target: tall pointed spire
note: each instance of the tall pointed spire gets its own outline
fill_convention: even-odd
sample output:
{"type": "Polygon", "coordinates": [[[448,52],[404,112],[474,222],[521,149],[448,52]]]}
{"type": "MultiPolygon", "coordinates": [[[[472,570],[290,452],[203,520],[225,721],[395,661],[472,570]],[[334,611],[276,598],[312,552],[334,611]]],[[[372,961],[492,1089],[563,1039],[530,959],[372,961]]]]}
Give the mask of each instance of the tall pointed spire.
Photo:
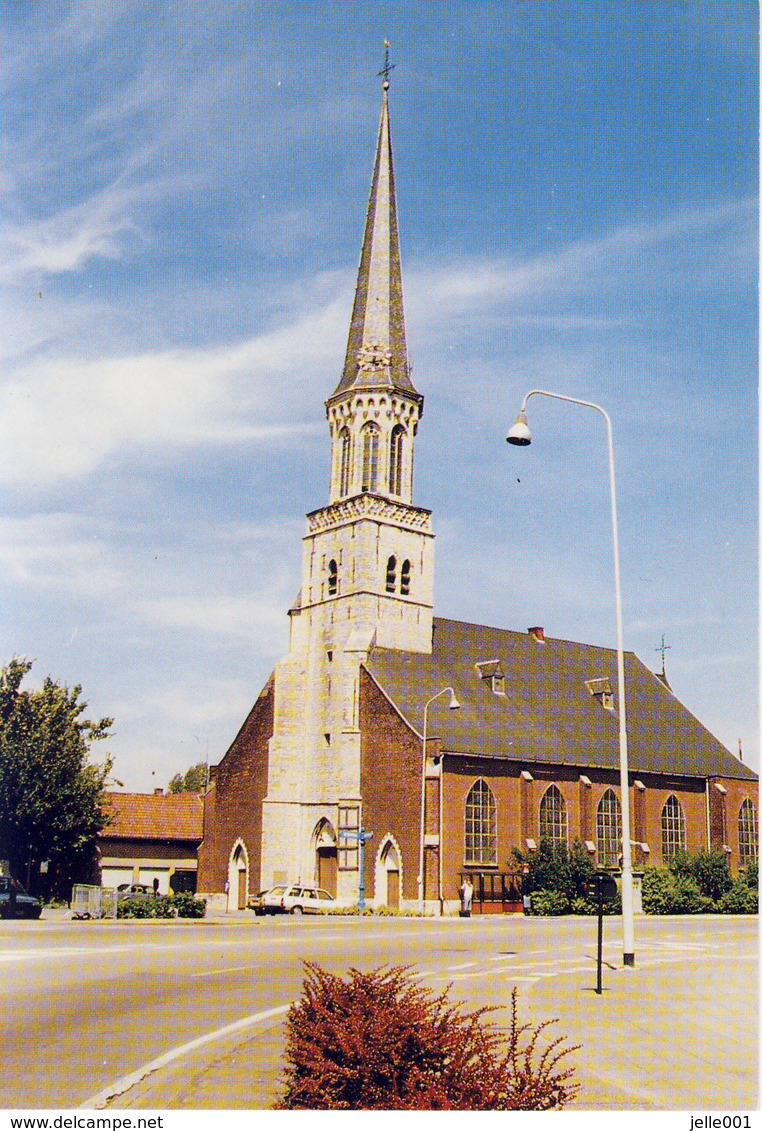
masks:
{"type": "Polygon", "coordinates": [[[400,255],[388,100],[389,80],[388,43],[386,53],[383,75],[383,99],[375,161],[346,355],[342,377],[332,397],[351,389],[377,387],[391,388],[418,396],[410,378],[405,334],[400,255]]]}

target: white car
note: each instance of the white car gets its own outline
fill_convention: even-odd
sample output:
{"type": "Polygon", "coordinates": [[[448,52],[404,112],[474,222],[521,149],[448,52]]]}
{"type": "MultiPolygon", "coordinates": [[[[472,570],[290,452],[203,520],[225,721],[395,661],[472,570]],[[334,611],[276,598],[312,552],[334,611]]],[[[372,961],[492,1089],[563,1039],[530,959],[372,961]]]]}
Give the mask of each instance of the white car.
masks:
{"type": "Polygon", "coordinates": [[[277,886],[271,889],[261,897],[262,910],[266,914],[288,913],[293,914],[315,914],[327,911],[336,905],[334,898],[328,892],[311,885],[294,884],[287,886],[277,886]]]}

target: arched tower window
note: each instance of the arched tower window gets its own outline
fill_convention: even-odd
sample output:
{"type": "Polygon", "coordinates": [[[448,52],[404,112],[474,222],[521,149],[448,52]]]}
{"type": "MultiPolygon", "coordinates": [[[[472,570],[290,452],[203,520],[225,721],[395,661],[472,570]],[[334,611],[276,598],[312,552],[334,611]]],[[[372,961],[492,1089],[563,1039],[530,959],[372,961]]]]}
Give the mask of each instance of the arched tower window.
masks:
{"type": "Polygon", "coordinates": [[[495,797],[488,785],[482,778],[474,783],[467,796],[465,807],[465,863],[470,864],[493,865],[497,863],[497,830],[495,797]]]}
{"type": "Polygon", "coordinates": [[[599,803],[597,813],[597,826],[598,860],[600,867],[617,867],[622,835],[622,819],[620,802],[612,790],[608,789],[603,795],[599,803]]]}
{"type": "Polygon", "coordinates": [[[741,804],[738,817],[739,863],[742,868],[752,863],[756,863],[758,859],[758,834],[757,811],[751,799],[747,798],[741,804]]]}
{"type": "Polygon", "coordinates": [[[365,426],[362,433],[363,443],[362,478],[361,488],[362,492],[376,492],[378,484],[379,429],[375,424],[371,423],[365,426]]]}
{"type": "Polygon", "coordinates": [[[686,832],[685,817],[682,806],[675,795],[670,795],[667,800],[662,810],[661,822],[662,830],[662,857],[665,862],[673,860],[677,853],[686,849],[686,832]]]}
{"type": "Polygon", "coordinates": [[[333,559],[329,562],[328,571],[328,595],[333,596],[337,595],[338,589],[338,569],[337,562],[333,559]]]}
{"type": "Polygon", "coordinates": [[[402,564],[401,573],[400,591],[402,595],[409,595],[410,591],[411,565],[410,561],[406,559],[402,564]]]}
{"type": "Polygon", "coordinates": [[[396,557],[393,555],[388,558],[386,573],[386,592],[394,592],[396,585],[396,568],[397,564],[396,557]]]}
{"type": "Polygon", "coordinates": [[[404,430],[402,426],[398,424],[392,430],[390,442],[389,481],[389,489],[391,494],[400,495],[402,491],[402,459],[404,430]]]}
{"type": "Polygon", "coordinates": [[[344,427],[340,434],[340,495],[343,497],[349,493],[351,465],[351,435],[348,428],[344,427]]]}
{"type": "Polygon", "coordinates": [[[541,840],[546,839],[555,844],[568,844],[568,824],[566,802],[557,786],[551,785],[541,799],[539,811],[539,831],[541,840]]]}

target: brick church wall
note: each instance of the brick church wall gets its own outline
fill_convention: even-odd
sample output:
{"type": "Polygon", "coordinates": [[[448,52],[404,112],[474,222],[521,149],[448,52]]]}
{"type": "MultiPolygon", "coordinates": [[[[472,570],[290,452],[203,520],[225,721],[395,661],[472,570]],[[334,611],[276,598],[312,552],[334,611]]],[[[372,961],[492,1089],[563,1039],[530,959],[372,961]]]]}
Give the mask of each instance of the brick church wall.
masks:
{"type": "Polygon", "coordinates": [[[362,755],[361,786],[363,801],[363,820],[365,827],[374,831],[374,837],[366,851],[366,894],[372,899],[374,886],[374,859],[385,834],[391,833],[399,844],[402,855],[402,897],[413,901],[417,896],[422,742],[400,717],[365,670],[360,670],[360,727],[362,734],[362,755]]]}
{"type": "Polygon", "coordinates": [[[267,792],[268,776],[268,744],[273,732],[274,681],[272,677],[263,690],[231,746],[215,770],[213,784],[205,799],[204,839],[199,850],[198,891],[203,892],[223,892],[228,878],[228,867],[231,850],[239,838],[244,842],[249,860],[249,892],[254,893],[260,889],[260,870],[262,823],[262,802],[267,792]]]}

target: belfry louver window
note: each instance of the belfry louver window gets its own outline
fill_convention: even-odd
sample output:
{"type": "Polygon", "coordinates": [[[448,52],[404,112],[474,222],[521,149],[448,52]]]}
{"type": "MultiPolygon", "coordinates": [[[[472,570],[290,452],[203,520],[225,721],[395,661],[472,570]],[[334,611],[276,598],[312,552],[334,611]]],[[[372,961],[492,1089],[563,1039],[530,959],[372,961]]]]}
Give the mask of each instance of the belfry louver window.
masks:
{"type": "Polygon", "coordinates": [[[329,562],[328,571],[328,595],[333,596],[337,595],[338,589],[338,571],[337,562],[333,559],[329,562]]]}
{"type": "Polygon", "coordinates": [[[340,436],[341,445],[340,464],[340,493],[342,497],[346,496],[349,492],[351,461],[351,438],[349,429],[345,427],[342,430],[340,436]]]}
{"type": "Polygon", "coordinates": [[[372,423],[365,426],[362,433],[363,441],[362,482],[361,488],[362,492],[373,492],[377,491],[378,471],[379,439],[379,429],[372,423]]]}
{"type": "Polygon", "coordinates": [[[411,567],[410,561],[406,559],[402,565],[401,572],[400,591],[402,595],[409,595],[410,591],[411,567]]]}
{"type": "Polygon", "coordinates": [[[396,557],[393,555],[388,558],[386,573],[386,591],[392,593],[395,591],[396,583],[396,568],[397,564],[396,557]]]}
{"type": "Polygon", "coordinates": [[[390,444],[389,483],[390,494],[400,495],[402,488],[402,455],[404,430],[401,425],[397,425],[392,429],[390,444]]]}

